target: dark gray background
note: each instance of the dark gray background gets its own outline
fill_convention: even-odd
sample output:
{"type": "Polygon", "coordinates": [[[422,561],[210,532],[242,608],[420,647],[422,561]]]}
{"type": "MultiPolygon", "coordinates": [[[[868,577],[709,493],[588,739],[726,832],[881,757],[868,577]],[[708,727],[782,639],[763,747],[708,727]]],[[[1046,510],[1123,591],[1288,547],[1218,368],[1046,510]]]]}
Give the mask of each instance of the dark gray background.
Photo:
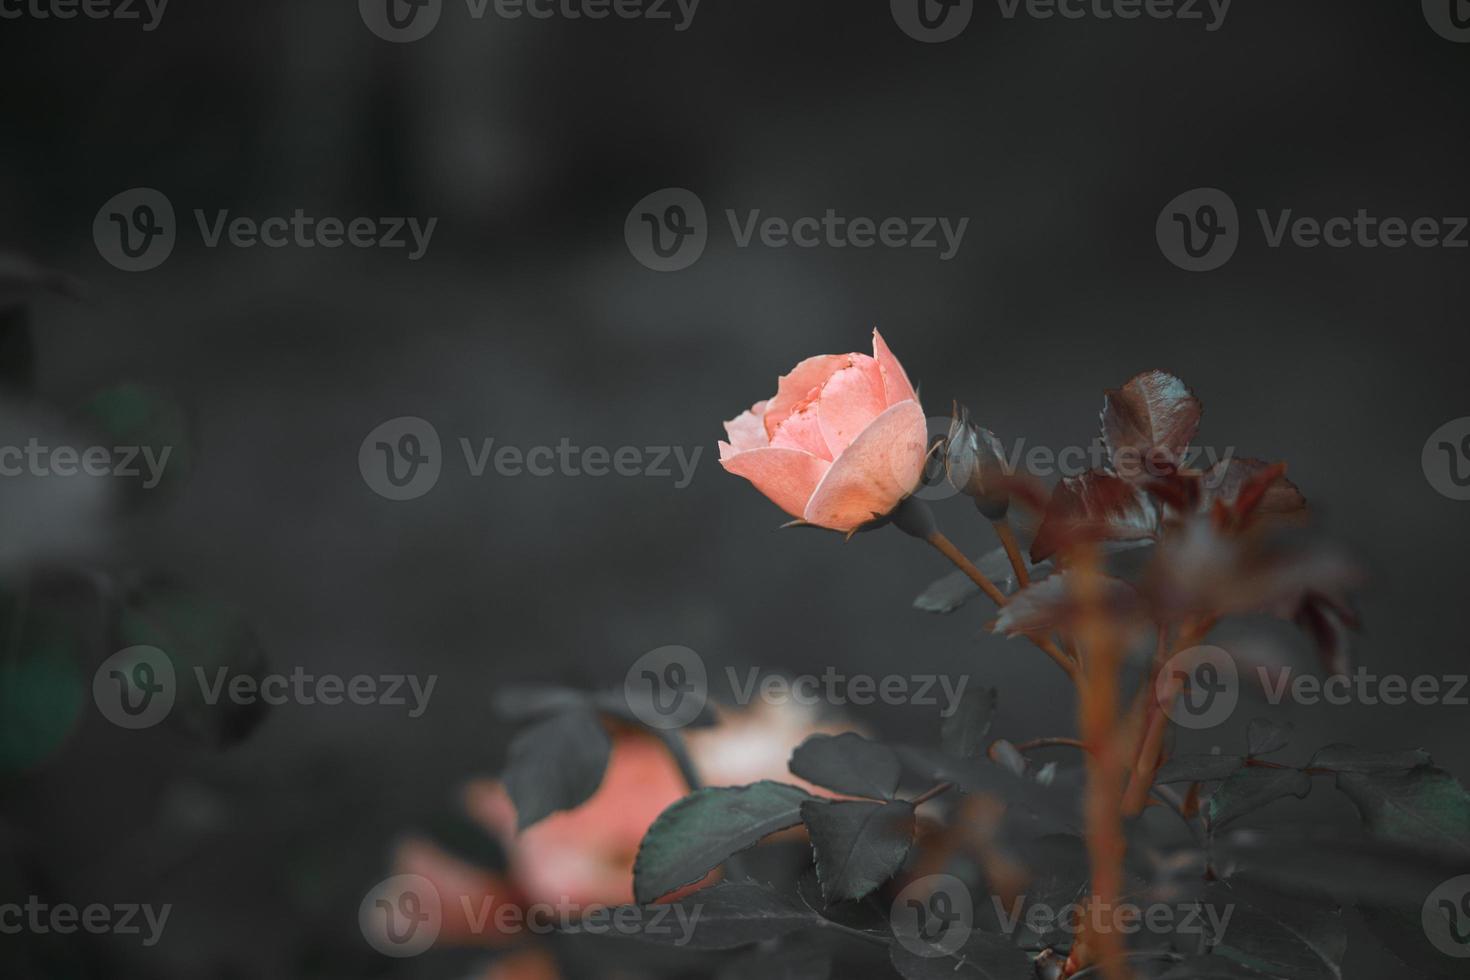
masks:
{"type": "MultiPolygon", "coordinates": [[[[1001,687],[1000,733],[1016,739],[1073,730],[1066,685],[1035,649],[982,634],[983,610],[929,618],[908,605],[943,560],[891,530],[855,539],[777,530],[779,511],[715,462],[720,422],[772,390],[776,376],[810,353],[864,349],[878,325],[938,416],[958,397],[1002,436],[1061,448],[1093,438],[1102,390],[1154,366],[1180,374],[1206,402],[1203,444],[1285,461],[1325,525],[1371,572],[1358,659],[1379,671],[1444,673],[1464,670],[1466,507],[1436,494],[1420,469],[1421,446],[1440,424],[1464,414],[1466,251],[1266,248],[1253,211],[1414,217],[1470,214],[1463,104],[1470,50],[1435,35],[1416,3],[1237,2],[1218,33],[1181,21],[1006,21],[985,2],[961,39],[928,47],[901,34],[883,3],[705,0],[689,32],[650,22],[471,21],[454,1],[428,40],[391,46],[367,32],[351,3],[173,4],[155,33],[115,22],[1,22],[0,242],[87,280],[84,301],[46,300],[38,310],[42,394],[64,406],[119,378],[162,385],[197,412],[203,448],[197,473],[168,509],[122,528],[113,554],[132,564],[166,567],[246,608],[280,670],[440,673],[428,715],[411,721],[394,709],[282,708],[248,743],[204,765],[162,731],[124,737],[90,714],[47,770],[6,802],[16,825],[44,829],[44,855],[65,893],[149,895],[178,905],[154,975],[291,975],[299,947],[350,941],[357,895],[379,876],[388,838],[443,802],[459,779],[497,767],[506,734],[488,710],[496,686],[522,679],[614,684],[639,653],[669,643],[693,646],[713,665],[757,664],[796,672],[942,670],[1001,687]],[[90,235],[97,207],[134,185],[163,189],[179,211],[439,216],[428,258],[409,264],[401,252],[201,249],[192,230],[161,269],[128,276],[101,262],[90,235]],[[724,208],[784,215],[967,215],[971,227],[954,262],[923,251],[732,248],[724,208]],[[693,485],[641,478],[468,478],[454,439],[705,448],[693,485]],[[1198,185],[1228,190],[1251,228],[1232,262],[1211,274],[1182,273],[1160,255],[1153,224],[1165,202],[1198,185]],[[621,234],[631,204],[666,185],[696,190],[716,219],[710,250],[691,270],[659,276],[633,261],[621,234]],[[426,417],[450,446],[438,488],[420,500],[395,504],[372,494],[357,472],[358,444],[373,427],[400,414],[426,417]],[[295,887],[325,865],[330,887],[295,887]]],[[[1462,708],[1284,708],[1304,749],[1332,740],[1427,748],[1459,776],[1470,775],[1462,708]]],[[[940,518],[968,550],[990,546],[971,510],[952,501],[940,518]]],[[[885,734],[928,735],[928,711],[861,713],[885,734]]],[[[1301,811],[1352,822],[1324,785],[1301,811]]]]}

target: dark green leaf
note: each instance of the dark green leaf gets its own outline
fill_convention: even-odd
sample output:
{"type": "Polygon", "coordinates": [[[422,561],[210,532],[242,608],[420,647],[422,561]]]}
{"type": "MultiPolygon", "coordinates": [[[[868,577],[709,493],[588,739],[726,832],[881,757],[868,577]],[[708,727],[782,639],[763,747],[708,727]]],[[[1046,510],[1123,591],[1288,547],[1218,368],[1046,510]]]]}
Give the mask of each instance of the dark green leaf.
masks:
{"type": "Polygon", "coordinates": [[[1226,887],[1212,890],[1203,903],[1211,906],[1215,915],[1205,914],[1203,920],[1214,954],[1273,977],[1289,980],[1341,980],[1341,963],[1346,950],[1347,934],[1340,914],[1302,907],[1262,909],[1247,903],[1226,887]],[[1224,927],[1217,930],[1217,920],[1224,927]]]}
{"type": "Polygon", "coordinates": [[[878,799],[891,799],[901,778],[901,765],[894,751],[886,746],[872,742],[853,732],[833,736],[820,734],[809,737],[793,752],[789,766],[793,774],[812,783],[843,794],[878,799]]]}
{"type": "Polygon", "coordinates": [[[1242,965],[1224,956],[1217,955],[1193,956],[1159,976],[1158,980],[1265,980],[1265,975],[1242,965]]]}
{"type": "Polygon", "coordinates": [[[98,392],[81,407],[78,420],[92,428],[107,448],[121,447],[137,451],[130,464],[139,475],[128,480],[131,498],[141,500],[181,486],[193,470],[196,441],[192,420],[184,409],[165,393],[147,386],[129,383],[117,385],[98,392]]]}
{"type": "Polygon", "coordinates": [[[1267,719],[1255,719],[1250,722],[1248,730],[1248,754],[1253,757],[1265,756],[1284,748],[1289,744],[1292,726],[1288,724],[1283,724],[1267,719]]]}
{"type": "Polygon", "coordinates": [[[941,746],[946,753],[961,759],[976,757],[982,753],[985,741],[991,730],[997,703],[997,690],[993,688],[969,689],[961,698],[953,713],[943,720],[941,728],[941,746]]]}
{"type": "Polygon", "coordinates": [[[1410,844],[1364,837],[1328,836],[1319,830],[1306,834],[1267,833],[1242,829],[1215,840],[1212,850],[1215,867],[1223,878],[1260,885],[1278,893],[1315,901],[1327,894],[1336,903],[1412,904],[1417,908],[1424,898],[1447,878],[1470,873],[1470,854],[1455,855],[1410,844]]]}
{"type": "Polygon", "coordinates": [[[480,822],[470,818],[461,807],[453,807],[433,816],[427,823],[427,836],[437,845],[450,854],[480,868],[499,870],[505,866],[505,854],[499,842],[491,836],[480,822]]]}
{"type": "Polygon", "coordinates": [[[1230,775],[1209,798],[1206,808],[1207,819],[1212,829],[1218,829],[1233,820],[1258,809],[1276,800],[1289,796],[1304,798],[1312,789],[1312,778],[1299,770],[1289,768],[1243,768],[1230,775]]]}
{"type": "Polygon", "coordinates": [[[976,931],[953,953],[937,955],[938,949],[926,949],[915,942],[895,942],[890,947],[890,962],[905,980],[1021,980],[1035,975],[1028,954],[999,936],[976,931]]]}
{"type": "Polygon", "coordinates": [[[820,926],[822,920],[813,912],[777,894],[767,886],[752,882],[717,882],[677,902],[653,906],[624,906],[589,912],[571,932],[623,934],[642,941],[689,950],[719,950],[730,949],[820,926]]]}
{"type": "Polygon", "coordinates": [[[1350,745],[1332,744],[1319,750],[1306,768],[1363,774],[1402,772],[1432,765],[1432,759],[1428,753],[1418,749],[1397,751],[1375,752],[1364,751],[1350,745]]]}
{"type": "Polygon", "coordinates": [[[1241,756],[1213,755],[1185,755],[1171,759],[1159,768],[1155,782],[1162,784],[1209,781],[1225,779],[1245,764],[1245,758],[1241,756]]]}
{"type": "Polygon", "coordinates": [[[832,970],[832,956],[814,942],[799,936],[789,936],[784,939],[762,945],[738,956],[723,967],[716,976],[716,980],[829,980],[832,970]]]}
{"type": "Polygon", "coordinates": [[[232,678],[247,677],[257,686],[267,671],[267,660],[253,629],[236,608],[171,583],[149,583],[123,597],[116,626],[117,647],[147,646],[163,651],[173,666],[177,696],[166,722],[192,735],[219,746],[235,743],[252,733],[265,715],[268,705],[258,697],[244,701],[227,695],[232,678]]]}
{"type": "Polygon", "coordinates": [[[600,786],[610,756],[611,740],[597,715],[588,709],[572,709],[550,717],[521,731],[511,743],[504,779],[507,790],[517,809],[518,829],[523,830],[555,812],[575,808],[588,800],[600,786]]]}
{"type": "Polygon", "coordinates": [[[1080,816],[1075,801],[1060,789],[1044,786],[1032,780],[1021,777],[986,758],[960,760],[932,748],[907,745],[893,746],[904,766],[916,774],[928,780],[953,782],[964,792],[995,797],[1025,811],[1042,822],[1038,829],[1071,830],[1079,824],[1080,816]]]}
{"type": "Polygon", "coordinates": [[[86,623],[66,610],[25,597],[0,593],[0,777],[30,771],[50,757],[66,739],[79,717],[87,692],[80,666],[87,643],[81,631],[86,623]]]}
{"type": "Polygon", "coordinates": [[[1405,843],[1412,843],[1453,854],[1470,854],[1470,796],[1454,777],[1442,770],[1427,767],[1405,772],[1368,775],[1344,772],[1337,776],[1337,787],[1355,803],[1367,828],[1374,836],[1405,843]]]}
{"type": "Polygon", "coordinates": [[[801,803],[813,798],[802,790],[786,784],[764,781],[744,787],[703,788],[667,808],[648,830],[640,847],[634,869],[634,894],[639,903],[649,903],[697,881],[734,854],[753,845],[766,836],[801,823],[801,803]]]}
{"type": "Polygon", "coordinates": [[[892,876],[902,865],[912,844],[915,827],[914,808],[905,801],[882,803],[860,802],[823,802],[812,800],[802,803],[801,815],[810,832],[818,880],[827,903],[862,899],[892,876]]]}
{"type": "MultiPolygon", "coordinates": [[[[935,581],[913,601],[916,609],[936,614],[949,614],[980,594],[981,590],[965,572],[955,571],[935,581]]],[[[1014,592],[1017,586],[1014,569],[1003,546],[989,552],[974,561],[978,569],[1007,594],[1014,592]]],[[[1028,573],[1039,572],[1050,566],[1049,562],[1034,564],[1023,556],[1028,573]]]]}

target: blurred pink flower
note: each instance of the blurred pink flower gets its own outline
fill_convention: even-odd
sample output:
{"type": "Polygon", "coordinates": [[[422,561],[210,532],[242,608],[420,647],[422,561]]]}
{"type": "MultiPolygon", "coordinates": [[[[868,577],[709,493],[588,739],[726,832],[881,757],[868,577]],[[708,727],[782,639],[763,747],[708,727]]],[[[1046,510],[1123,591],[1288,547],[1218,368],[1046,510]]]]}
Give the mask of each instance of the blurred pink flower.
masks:
{"type": "Polygon", "coordinates": [[[926,420],[916,394],[898,360],[875,329],[872,356],[859,353],[813,356],[779,379],[777,394],[724,424],[730,442],[719,442],[721,464],[731,473],[744,477],[788,514],[812,524],[845,533],[889,512],[918,486],[927,450],[926,420]]]}
{"type": "MultiPolygon", "coordinates": [[[[517,835],[515,807],[500,780],[472,780],[463,790],[465,811],[501,841],[507,851],[508,867],[503,877],[474,867],[424,839],[411,838],[400,843],[394,856],[394,874],[417,874],[431,881],[439,893],[443,916],[439,941],[449,943],[503,945],[518,937],[494,932],[495,910],[500,904],[588,907],[632,903],[632,868],[644,834],[661,812],[689,792],[667,746],[647,734],[625,732],[615,733],[607,770],[596,793],[582,807],[554,814],[517,835]],[[479,927],[464,913],[473,909],[479,927]]],[[[764,779],[784,781],[822,792],[790,775],[786,766],[794,748],[812,734],[851,731],[851,726],[821,723],[814,710],[792,704],[776,705],[763,702],[756,708],[721,711],[718,725],[686,732],[689,753],[702,781],[709,786],[742,785],[764,779]]],[[[718,877],[718,871],[679,894],[698,889],[718,877]]]]}

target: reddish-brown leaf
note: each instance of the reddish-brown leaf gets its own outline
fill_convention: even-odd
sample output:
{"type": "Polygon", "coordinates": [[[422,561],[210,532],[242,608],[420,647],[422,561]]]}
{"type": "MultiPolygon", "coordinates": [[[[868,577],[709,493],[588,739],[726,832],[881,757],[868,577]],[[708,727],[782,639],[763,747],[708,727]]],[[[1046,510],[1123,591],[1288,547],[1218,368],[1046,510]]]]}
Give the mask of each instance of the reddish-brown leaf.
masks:
{"type": "Polygon", "coordinates": [[[1133,485],[1116,475],[1093,469],[1079,476],[1064,479],[1054,489],[1043,519],[1031,547],[1031,560],[1036,563],[1084,541],[1121,541],[1150,539],[1156,535],[1159,523],[1158,511],[1152,500],[1133,485]]]}
{"type": "Polygon", "coordinates": [[[1107,391],[1101,415],[1102,433],[1115,471],[1127,479],[1141,481],[1169,473],[1178,466],[1198,429],[1203,407],[1179,378],[1162,371],[1154,370],[1137,375],[1121,388],[1107,391]]]}

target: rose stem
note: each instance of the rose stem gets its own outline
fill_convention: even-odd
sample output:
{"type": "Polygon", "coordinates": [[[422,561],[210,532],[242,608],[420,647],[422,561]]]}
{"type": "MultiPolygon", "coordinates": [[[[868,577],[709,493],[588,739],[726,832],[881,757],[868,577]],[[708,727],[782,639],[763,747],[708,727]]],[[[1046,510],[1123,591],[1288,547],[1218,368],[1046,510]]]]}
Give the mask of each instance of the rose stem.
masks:
{"type": "Polygon", "coordinates": [[[1042,737],[1018,744],[1015,748],[1024,753],[1043,748],[1056,747],[1070,747],[1086,751],[1086,746],[1081,740],[1067,737],[1042,737]]]}
{"type": "Polygon", "coordinates": [[[916,808],[934,798],[953,788],[954,783],[950,782],[942,782],[909,801],[912,807],[916,808]]]}
{"type": "MultiPolygon", "coordinates": [[[[1083,545],[1075,556],[1072,581],[1081,611],[1079,630],[1080,645],[1087,653],[1087,666],[1079,692],[1079,729],[1090,750],[1087,756],[1087,784],[1085,806],[1086,837],[1090,859],[1092,900],[1089,912],[1115,914],[1123,882],[1122,868],[1125,849],[1119,803],[1124,793],[1125,767],[1118,723],[1118,677],[1122,650],[1102,601],[1100,559],[1094,546],[1083,545]]],[[[1087,958],[1078,966],[1099,965],[1106,980],[1125,980],[1131,975],[1124,959],[1125,951],[1118,930],[1107,927],[1091,929],[1091,914],[1079,939],[1087,958]]]]}
{"type": "MultiPolygon", "coordinates": [[[[934,530],[925,535],[925,540],[938,550],[970,578],[999,607],[1007,606],[1008,600],[1004,593],[991,581],[941,532],[934,530]]],[[[1028,637],[1037,646],[1057,663],[1071,677],[1075,679],[1077,672],[1076,664],[1048,638],[1028,637]]]]}
{"type": "Polygon", "coordinates": [[[1009,522],[1005,517],[993,522],[993,526],[1003,546],[1010,561],[1017,579],[1018,587],[1022,588],[1027,587],[1030,583],[1029,573],[1019,548],[1017,540],[1009,522]]]}

